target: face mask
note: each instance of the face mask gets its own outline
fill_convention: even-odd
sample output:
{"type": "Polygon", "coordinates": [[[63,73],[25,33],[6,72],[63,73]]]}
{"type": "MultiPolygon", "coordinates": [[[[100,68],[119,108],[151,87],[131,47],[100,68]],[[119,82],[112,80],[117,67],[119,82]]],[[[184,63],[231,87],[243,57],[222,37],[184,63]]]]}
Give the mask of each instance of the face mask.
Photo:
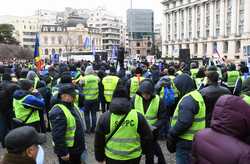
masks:
{"type": "Polygon", "coordinates": [[[44,155],[45,157],[44,151],[42,147],[43,146],[38,145],[38,152],[36,158],[36,164],[44,164],[44,155]]]}

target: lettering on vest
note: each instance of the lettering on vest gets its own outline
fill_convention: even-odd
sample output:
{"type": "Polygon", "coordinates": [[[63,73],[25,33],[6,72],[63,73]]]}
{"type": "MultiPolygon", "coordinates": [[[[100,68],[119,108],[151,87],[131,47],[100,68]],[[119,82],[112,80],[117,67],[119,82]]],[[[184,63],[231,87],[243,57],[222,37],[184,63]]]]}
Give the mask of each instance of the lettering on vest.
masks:
{"type": "MultiPolygon", "coordinates": [[[[127,126],[125,127],[129,126],[131,127],[135,126],[134,120],[125,120],[122,124],[121,126],[127,126]]],[[[117,127],[119,123],[119,121],[115,121],[115,127],[117,127]]]]}

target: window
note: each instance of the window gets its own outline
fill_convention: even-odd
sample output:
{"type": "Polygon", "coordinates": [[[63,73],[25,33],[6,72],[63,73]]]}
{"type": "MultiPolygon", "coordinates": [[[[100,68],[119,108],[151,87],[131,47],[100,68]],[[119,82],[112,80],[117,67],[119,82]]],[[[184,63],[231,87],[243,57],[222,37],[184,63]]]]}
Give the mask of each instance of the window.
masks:
{"type": "Polygon", "coordinates": [[[62,44],[62,36],[59,36],[58,39],[58,44],[62,44]]]}
{"type": "Polygon", "coordinates": [[[241,42],[240,41],[236,41],[236,46],[235,53],[240,53],[241,47],[241,42]]]}
{"type": "Polygon", "coordinates": [[[151,42],[148,42],[147,45],[147,47],[151,47],[152,43],[151,45],[151,42]]]}
{"type": "Polygon", "coordinates": [[[136,54],[140,54],[140,50],[136,50],[136,54]]]}
{"type": "Polygon", "coordinates": [[[26,29],[26,25],[24,25],[24,29],[26,29]]]}
{"type": "Polygon", "coordinates": [[[198,44],[196,42],[194,45],[194,54],[197,54],[198,50],[198,44]]]}
{"type": "Polygon", "coordinates": [[[44,44],[48,44],[48,37],[45,36],[44,39],[44,44]]]}
{"type": "Polygon", "coordinates": [[[140,42],[137,42],[136,45],[138,47],[140,47],[140,42]]]}
{"type": "Polygon", "coordinates": [[[228,53],[228,42],[226,42],[228,41],[224,42],[223,49],[223,53],[228,53]]]}
{"type": "Polygon", "coordinates": [[[51,43],[54,44],[55,44],[55,37],[51,37],[51,43]]]}
{"type": "Polygon", "coordinates": [[[32,30],[32,26],[30,26],[30,30],[32,30]]]}
{"type": "Polygon", "coordinates": [[[217,44],[218,43],[214,42],[212,48],[212,50],[214,54],[217,53],[217,44]]]}
{"type": "Polygon", "coordinates": [[[48,49],[45,49],[45,55],[48,55],[49,53],[48,49]]]}
{"type": "Polygon", "coordinates": [[[203,44],[203,54],[206,55],[207,53],[207,44],[203,44]]]}

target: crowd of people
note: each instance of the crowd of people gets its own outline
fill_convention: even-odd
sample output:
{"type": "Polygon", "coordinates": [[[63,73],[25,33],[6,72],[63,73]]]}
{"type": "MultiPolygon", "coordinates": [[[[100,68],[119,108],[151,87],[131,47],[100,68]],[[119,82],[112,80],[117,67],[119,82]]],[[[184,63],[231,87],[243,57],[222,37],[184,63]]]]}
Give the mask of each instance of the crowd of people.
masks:
{"type": "Polygon", "coordinates": [[[44,70],[40,71],[33,69],[32,64],[18,64],[0,66],[1,81],[0,88],[0,139],[3,148],[8,149],[1,163],[6,164],[39,164],[44,163],[44,151],[42,146],[46,141],[45,133],[52,133],[54,151],[60,164],[79,164],[85,162],[86,146],[85,135],[95,133],[94,144],[94,153],[96,161],[101,164],[139,164],[143,155],[145,155],[145,164],[151,164],[155,163],[166,164],[164,154],[158,141],[162,140],[166,141],[167,148],[170,153],[175,153],[177,164],[219,164],[223,163],[232,164],[249,164],[250,158],[250,77],[248,68],[242,64],[238,66],[232,63],[228,64],[199,66],[198,63],[166,63],[150,64],[146,62],[137,62],[124,68],[123,63],[118,70],[114,63],[93,63],[84,61],[76,63],[63,63],[45,66],[44,70]],[[98,117],[97,111],[103,113],[98,117]]]}

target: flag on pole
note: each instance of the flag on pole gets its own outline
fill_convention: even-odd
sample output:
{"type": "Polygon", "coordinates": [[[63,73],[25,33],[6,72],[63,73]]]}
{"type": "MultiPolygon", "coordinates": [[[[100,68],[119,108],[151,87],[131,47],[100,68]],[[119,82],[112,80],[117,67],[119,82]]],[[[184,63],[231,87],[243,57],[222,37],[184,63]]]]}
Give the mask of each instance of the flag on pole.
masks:
{"type": "Polygon", "coordinates": [[[116,59],[116,49],[114,45],[112,47],[112,57],[111,55],[112,60],[116,59]]]}
{"type": "Polygon", "coordinates": [[[92,45],[92,51],[94,57],[96,54],[96,47],[94,43],[94,41],[92,45]]]}
{"type": "Polygon", "coordinates": [[[40,71],[43,69],[44,65],[44,61],[42,59],[42,50],[40,49],[39,38],[37,33],[36,35],[35,41],[34,56],[34,63],[37,69],[40,71]]]}
{"type": "Polygon", "coordinates": [[[84,43],[83,47],[85,48],[83,49],[88,49],[89,48],[91,43],[90,42],[90,38],[88,37],[86,37],[84,43]]]}

